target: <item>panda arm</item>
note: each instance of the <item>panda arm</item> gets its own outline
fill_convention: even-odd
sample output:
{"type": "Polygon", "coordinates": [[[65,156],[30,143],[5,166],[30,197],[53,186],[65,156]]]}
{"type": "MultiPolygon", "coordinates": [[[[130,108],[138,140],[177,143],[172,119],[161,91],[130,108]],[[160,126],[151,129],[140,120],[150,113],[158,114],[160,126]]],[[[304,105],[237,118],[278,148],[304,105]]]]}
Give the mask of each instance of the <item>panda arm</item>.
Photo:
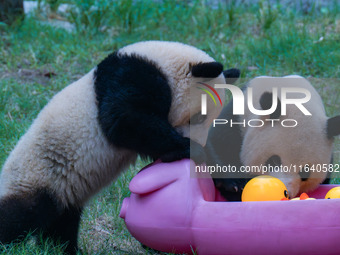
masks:
{"type": "MultiPolygon", "coordinates": [[[[112,144],[118,147],[125,148],[135,151],[143,156],[148,156],[154,159],[161,158],[163,161],[168,162],[190,157],[190,139],[183,137],[171,126],[167,120],[156,115],[143,111],[134,108],[130,105],[122,108],[115,113],[111,114],[113,122],[110,124],[108,123],[105,135],[112,144]]],[[[197,146],[199,151],[201,146],[197,144],[197,146]]]]}
{"type": "Polygon", "coordinates": [[[170,124],[168,120],[172,99],[172,92],[166,76],[160,70],[155,63],[151,62],[144,58],[132,55],[130,56],[121,56],[114,52],[98,65],[95,76],[95,88],[98,105],[98,120],[104,134],[111,144],[117,147],[129,149],[135,151],[141,155],[150,157],[154,159],[160,158],[164,161],[173,161],[190,157],[190,142],[192,147],[192,151],[198,157],[194,157],[203,161],[205,156],[202,146],[180,135],[170,124]]]}

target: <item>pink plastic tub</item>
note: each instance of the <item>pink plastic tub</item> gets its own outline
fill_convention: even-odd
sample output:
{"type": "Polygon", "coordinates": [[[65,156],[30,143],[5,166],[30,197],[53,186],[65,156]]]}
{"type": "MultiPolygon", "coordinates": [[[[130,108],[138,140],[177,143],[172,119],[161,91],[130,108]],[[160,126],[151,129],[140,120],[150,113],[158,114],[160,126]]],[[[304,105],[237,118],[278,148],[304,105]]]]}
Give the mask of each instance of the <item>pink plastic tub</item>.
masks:
{"type": "MultiPolygon", "coordinates": [[[[190,168],[195,164],[186,159],[177,162],[167,163],[156,163],[148,167],[135,176],[129,186],[132,193],[130,197],[124,199],[120,214],[124,220],[129,231],[139,241],[149,247],[163,252],[188,253],[194,251],[201,255],[234,254],[271,254],[301,254],[305,255],[340,254],[340,199],[324,200],[252,202],[217,202],[215,198],[215,189],[211,178],[190,178],[190,168]]],[[[327,191],[337,185],[323,185],[308,195],[315,198],[324,198],[327,191]]]]}

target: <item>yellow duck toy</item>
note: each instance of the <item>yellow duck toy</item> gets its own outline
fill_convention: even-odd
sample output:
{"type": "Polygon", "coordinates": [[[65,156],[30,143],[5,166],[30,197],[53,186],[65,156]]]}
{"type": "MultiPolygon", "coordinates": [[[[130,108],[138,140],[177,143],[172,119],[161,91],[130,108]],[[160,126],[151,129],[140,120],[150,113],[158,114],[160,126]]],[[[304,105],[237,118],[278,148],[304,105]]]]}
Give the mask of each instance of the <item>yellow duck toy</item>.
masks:
{"type": "Polygon", "coordinates": [[[336,188],[331,188],[333,189],[329,190],[325,197],[325,199],[335,199],[340,198],[340,187],[334,187],[336,188]]]}
{"type": "Polygon", "coordinates": [[[267,175],[262,175],[256,177],[252,179],[246,184],[242,193],[242,197],[241,198],[242,202],[259,201],[272,201],[289,200],[289,197],[287,189],[285,185],[282,181],[277,178],[267,175]]]}

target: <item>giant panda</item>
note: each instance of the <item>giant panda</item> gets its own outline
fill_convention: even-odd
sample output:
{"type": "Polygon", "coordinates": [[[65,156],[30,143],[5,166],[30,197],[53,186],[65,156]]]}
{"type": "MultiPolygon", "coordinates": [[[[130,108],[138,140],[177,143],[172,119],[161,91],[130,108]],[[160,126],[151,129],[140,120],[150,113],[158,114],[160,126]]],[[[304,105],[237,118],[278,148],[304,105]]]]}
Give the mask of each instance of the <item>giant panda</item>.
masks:
{"type": "MultiPolygon", "coordinates": [[[[132,44],[122,48],[105,58],[99,65],[84,76],[55,95],[39,114],[31,126],[10,154],[2,169],[0,180],[0,243],[7,243],[22,237],[26,232],[37,230],[45,237],[68,244],[65,252],[73,255],[77,249],[77,236],[82,209],[90,198],[117,177],[119,173],[135,162],[137,155],[168,162],[190,157],[190,138],[192,158],[199,163],[205,159],[203,149],[212,119],[217,117],[223,107],[208,102],[208,118],[199,118],[201,108],[198,102],[191,111],[197,112],[190,119],[190,100],[200,102],[200,94],[191,93],[189,102],[189,89],[201,80],[210,85],[225,82],[225,77],[234,78],[239,75],[238,69],[230,69],[223,72],[223,66],[203,51],[191,46],[176,42],[146,41],[132,44]],[[189,138],[189,122],[191,127],[202,131],[198,136],[189,138]]],[[[224,99],[224,91],[217,88],[220,97],[224,99]]]]}
{"type": "MultiPolygon", "coordinates": [[[[228,170],[212,173],[215,185],[220,192],[227,200],[236,201],[240,200],[243,188],[249,179],[258,174],[269,174],[282,180],[287,187],[290,197],[294,197],[300,192],[307,192],[314,189],[329,177],[330,172],[324,169],[319,172],[315,169],[325,164],[329,165],[332,161],[332,145],[335,136],[340,134],[340,115],[329,119],[326,115],[324,107],[320,96],[308,80],[300,76],[293,75],[284,77],[271,77],[263,76],[252,79],[243,89],[244,97],[246,103],[250,87],[252,91],[253,107],[258,110],[269,110],[273,104],[273,87],[278,88],[277,108],[269,115],[257,115],[252,113],[245,104],[244,115],[233,115],[233,105],[235,100],[231,100],[221,113],[216,123],[229,123],[213,125],[210,129],[206,146],[207,166],[235,166],[236,171],[228,170]],[[308,102],[302,104],[312,115],[305,115],[295,104],[287,104],[287,111],[285,115],[282,114],[281,103],[282,99],[280,91],[284,88],[294,88],[305,89],[310,92],[311,98],[308,102]],[[275,170],[267,168],[265,173],[252,171],[241,166],[270,166],[286,166],[284,171],[279,168],[275,170]],[[251,120],[251,127],[247,124],[251,120]],[[230,125],[231,121],[236,124],[230,125]],[[297,123],[290,121],[294,119],[297,123]]],[[[305,97],[301,92],[291,92],[286,95],[288,99],[305,97]]]]}

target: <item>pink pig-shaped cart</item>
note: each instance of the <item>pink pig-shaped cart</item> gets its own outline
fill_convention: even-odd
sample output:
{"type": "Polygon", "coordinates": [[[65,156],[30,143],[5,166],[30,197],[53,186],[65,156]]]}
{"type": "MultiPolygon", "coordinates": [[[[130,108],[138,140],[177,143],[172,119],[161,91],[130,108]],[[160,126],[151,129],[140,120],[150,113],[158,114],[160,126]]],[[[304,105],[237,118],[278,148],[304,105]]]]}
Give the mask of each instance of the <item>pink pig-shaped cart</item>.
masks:
{"type": "MultiPolygon", "coordinates": [[[[193,162],[187,159],[170,163],[155,163],[146,168],[135,176],[129,186],[132,196],[124,199],[120,214],[124,220],[129,231],[139,241],[149,247],[163,252],[189,253],[196,252],[200,255],[253,254],[269,255],[278,254],[306,254],[310,255],[331,254],[340,254],[340,199],[327,199],[299,201],[235,202],[222,202],[215,198],[215,189],[212,180],[208,174],[195,175],[195,166],[193,162]]],[[[309,194],[310,197],[323,198],[329,189],[336,185],[321,185],[317,190],[309,194]]]]}

